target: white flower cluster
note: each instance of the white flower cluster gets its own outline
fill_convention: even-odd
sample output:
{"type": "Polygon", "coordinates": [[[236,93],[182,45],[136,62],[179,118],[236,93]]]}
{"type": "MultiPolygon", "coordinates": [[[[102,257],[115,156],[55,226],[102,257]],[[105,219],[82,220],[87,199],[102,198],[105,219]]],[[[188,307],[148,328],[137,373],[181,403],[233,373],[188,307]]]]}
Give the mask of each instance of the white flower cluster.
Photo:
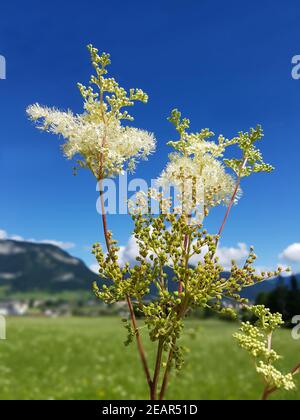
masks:
{"type": "Polygon", "coordinates": [[[186,156],[179,153],[174,153],[170,154],[170,159],[166,167],[158,179],[158,185],[165,190],[173,186],[178,193],[177,197],[182,206],[183,212],[191,214],[198,209],[198,211],[203,211],[204,205],[207,209],[222,204],[228,204],[234,190],[235,184],[235,180],[231,175],[227,174],[224,167],[220,161],[210,154],[205,152],[206,148],[199,147],[199,145],[195,145],[193,156],[186,156]]]}
{"type": "MultiPolygon", "coordinates": [[[[173,147],[176,151],[169,155],[169,161],[156,182],[156,187],[161,193],[154,189],[149,191],[151,199],[159,201],[161,212],[166,213],[184,214],[189,216],[190,223],[200,224],[211,208],[221,204],[228,205],[233,197],[237,182],[233,176],[227,173],[221,159],[226,148],[237,140],[226,140],[223,136],[219,136],[217,142],[206,140],[215,135],[208,129],[204,129],[197,133],[189,133],[185,130],[189,127],[189,120],[185,119],[181,120],[179,111],[173,110],[169,121],[173,123],[180,136],[179,141],[171,141],[167,144],[173,147]]],[[[147,197],[137,196],[135,203],[131,203],[131,210],[136,213],[144,213],[148,207],[147,197]]],[[[239,187],[234,199],[236,203],[242,193],[239,187]]]]}
{"type": "MultiPolygon", "coordinates": [[[[204,155],[208,153],[215,157],[222,157],[225,150],[225,140],[223,136],[219,136],[218,140],[219,144],[212,141],[207,141],[203,139],[199,138],[199,135],[191,133],[192,134],[187,134],[186,138],[187,144],[185,148],[188,155],[192,155],[199,156],[204,155]]],[[[214,133],[209,132],[209,136],[214,133]]]]}
{"type": "Polygon", "coordinates": [[[155,148],[155,140],[154,135],[146,131],[131,127],[126,127],[122,126],[119,120],[113,120],[107,125],[100,121],[91,119],[89,114],[74,115],[71,111],[64,112],[35,104],[27,108],[27,112],[30,118],[37,123],[38,128],[57,135],[61,135],[66,141],[63,146],[66,157],[70,159],[77,155],[83,158],[81,165],[92,170],[94,174],[98,179],[116,175],[120,173],[125,169],[133,170],[135,166],[135,161],[140,158],[145,159],[155,148]]]}
{"type": "Polygon", "coordinates": [[[126,169],[133,170],[137,159],[145,159],[155,148],[155,138],[151,133],[135,128],[121,125],[121,120],[134,120],[123,107],[132,107],[136,101],[146,103],[149,96],[140,89],[130,89],[129,93],[117,83],[115,79],[107,77],[107,66],[111,63],[109,54],[103,53],[99,55],[98,50],[91,45],[87,46],[96,75],[91,75],[89,88],[79,83],[78,87],[84,101],[84,113],[75,115],[71,111],[63,112],[54,108],[43,107],[37,104],[28,107],[27,112],[29,116],[37,125],[42,130],[61,136],[66,140],[63,147],[66,157],[70,159],[78,155],[77,165],[81,167],[90,169],[98,180],[117,175],[126,169]]]}
{"type": "MultiPolygon", "coordinates": [[[[174,209],[175,213],[183,213],[194,217],[196,221],[201,223],[204,216],[206,216],[211,208],[221,204],[228,205],[233,197],[233,193],[237,187],[237,182],[234,177],[227,173],[223,164],[223,155],[227,147],[236,143],[237,139],[227,140],[224,136],[220,135],[216,141],[209,139],[215,135],[207,128],[203,129],[199,132],[195,133],[191,133],[187,131],[190,126],[190,121],[186,118],[181,119],[181,113],[175,108],[171,114],[169,121],[174,125],[176,130],[179,134],[179,140],[167,142],[169,146],[173,147],[176,151],[169,155],[169,161],[158,179],[158,186],[165,191],[170,190],[172,186],[177,193],[178,204],[174,209]]],[[[234,202],[238,200],[241,192],[239,188],[236,192],[234,202]]]]}
{"type": "Polygon", "coordinates": [[[149,200],[146,193],[143,191],[137,191],[132,198],[128,200],[128,207],[130,215],[147,214],[148,212],[148,202],[149,200]]]}
{"type": "Polygon", "coordinates": [[[137,191],[132,198],[128,200],[128,208],[131,215],[145,214],[149,214],[149,210],[152,214],[159,214],[157,213],[167,214],[171,212],[172,201],[171,197],[163,197],[162,193],[161,193],[154,188],[149,188],[147,195],[144,191],[137,191]]]}

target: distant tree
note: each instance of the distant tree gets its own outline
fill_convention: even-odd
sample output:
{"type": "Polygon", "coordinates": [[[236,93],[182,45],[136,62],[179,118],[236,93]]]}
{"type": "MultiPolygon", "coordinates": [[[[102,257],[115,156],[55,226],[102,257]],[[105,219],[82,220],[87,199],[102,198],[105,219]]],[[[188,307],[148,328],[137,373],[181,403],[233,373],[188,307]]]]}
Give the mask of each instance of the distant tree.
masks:
{"type": "Polygon", "coordinates": [[[264,305],[270,308],[272,313],[278,312],[282,314],[283,319],[287,326],[292,326],[291,322],[292,318],[296,315],[300,315],[300,292],[299,283],[296,276],[291,276],[290,282],[288,286],[282,278],[275,289],[268,293],[263,292],[258,295],[256,299],[256,305],[264,305]]]}
{"type": "Polygon", "coordinates": [[[264,292],[261,292],[257,295],[255,303],[258,305],[265,305],[266,307],[268,298],[268,293],[264,292]]]}
{"type": "Polygon", "coordinates": [[[282,314],[284,322],[288,320],[288,315],[286,307],[287,306],[287,302],[289,291],[288,287],[284,284],[283,280],[281,280],[277,287],[273,290],[272,290],[268,296],[267,301],[267,305],[270,309],[272,313],[274,313],[278,312],[282,314]]]}
{"type": "Polygon", "coordinates": [[[298,282],[296,276],[292,276],[290,282],[290,289],[288,293],[286,305],[286,310],[288,314],[288,321],[291,326],[291,319],[296,315],[300,315],[300,290],[298,282]]]}
{"type": "Polygon", "coordinates": [[[297,292],[299,291],[299,287],[297,277],[294,275],[292,275],[290,281],[291,289],[292,291],[297,292]]]}

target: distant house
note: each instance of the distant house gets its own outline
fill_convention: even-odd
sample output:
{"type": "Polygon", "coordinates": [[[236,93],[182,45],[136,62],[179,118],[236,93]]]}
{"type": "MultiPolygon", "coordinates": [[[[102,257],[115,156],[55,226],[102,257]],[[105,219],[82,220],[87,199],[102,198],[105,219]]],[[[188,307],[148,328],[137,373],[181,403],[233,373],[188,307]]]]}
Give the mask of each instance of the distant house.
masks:
{"type": "Polygon", "coordinates": [[[7,316],[8,314],[8,309],[2,304],[0,304],[0,316],[7,316]]]}
{"type": "Polygon", "coordinates": [[[10,302],[6,302],[0,303],[0,315],[7,316],[9,315],[14,316],[22,316],[26,314],[28,310],[29,306],[27,302],[17,301],[8,301],[10,302]]]}

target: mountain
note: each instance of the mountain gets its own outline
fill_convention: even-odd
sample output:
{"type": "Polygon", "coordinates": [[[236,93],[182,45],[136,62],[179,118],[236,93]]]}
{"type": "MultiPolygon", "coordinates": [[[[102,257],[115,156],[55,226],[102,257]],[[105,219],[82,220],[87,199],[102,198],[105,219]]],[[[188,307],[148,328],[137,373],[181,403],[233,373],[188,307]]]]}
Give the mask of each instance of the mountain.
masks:
{"type": "Polygon", "coordinates": [[[42,244],[9,240],[0,240],[0,288],[5,289],[6,293],[43,292],[55,293],[65,291],[69,291],[90,290],[92,283],[97,277],[82,261],[72,256],[58,247],[48,244],[42,244]]]}

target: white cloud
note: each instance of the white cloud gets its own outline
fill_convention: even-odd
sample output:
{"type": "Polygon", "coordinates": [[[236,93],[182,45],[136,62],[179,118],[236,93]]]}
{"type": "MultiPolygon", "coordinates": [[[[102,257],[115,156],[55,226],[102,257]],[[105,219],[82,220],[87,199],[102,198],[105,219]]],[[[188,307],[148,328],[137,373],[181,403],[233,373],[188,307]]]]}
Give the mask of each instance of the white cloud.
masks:
{"type": "Polygon", "coordinates": [[[300,262],[300,243],[293,243],[283,250],[283,252],[278,256],[281,258],[291,262],[300,262]]]}
{"type": "Polygon", "coordinates": [[[130,262],[128,263],[133,264],[136,262],[136,258],[138,254],[138,246],[134,237],[135,236],[130,236],[129,240],[125,246],[121,246],[119,252],[119,262],[121,266],[124,266],[126,262],[130,262]]]}
{"type": "Polygon", "coordinates": [[[91,264],[89,267],[90,270],[97,274],[99,273],[99,264],[97,263],[93,263],[95,264],[91,264]]]}
{"type": "MultiPolygon", "coordinates": [[[[247,257],[249,253],[246,243],[238,243],[236,247],[224,247],[218,246],[216,253],[216,257],[218,255],[220,264],[224,267],[225,270],[229,270],[231,266],[231,261],[234,260],[238,262],[247,257]]],[[[203,260],[203,257],[207,251],[207,247],[203,247],[201,255],[196,255],[191,258],[191,264],[195,266],[198,262],[203,260]]]]}
{"type": "Polygon", "coordinates": [[[248,249],[246,244],[244,243],[239,243],[238,242],[237,247],[218,247],[216,254],[219,258],[220,264],[227,268],[231,266],[231,261],[234,260],[237,262],[241,261],[243,259],[248,257],[249,253],[249,249],[248,249]]]}
{"type": "Polygon", "coordinates": [[[11,235],[9,238],[9,239],[17,241],[24,241],[24,238],[22,236],[18,235],[11,235]]]}
{"type": "Polygon", "coordinates": [[[7,238],[7,232],[4,230],[0,230],[0,240],[3,240],[7,238]]]}
{"type": "Polygon", "coordinates": [[[0,230],[0,240],[10,239],[11,240],[28,242],[33,243],[47,244],[51,244],[65,250],[70,249],[75,247],[75,244],[71,242],[66,242],[55,240],[47,239],[41,240],[37,240],[32,238],[28,239],[24,239],[22,236],[13,234],[14,235],[8,235],[6,231],[4,230],[0,230]]]}

